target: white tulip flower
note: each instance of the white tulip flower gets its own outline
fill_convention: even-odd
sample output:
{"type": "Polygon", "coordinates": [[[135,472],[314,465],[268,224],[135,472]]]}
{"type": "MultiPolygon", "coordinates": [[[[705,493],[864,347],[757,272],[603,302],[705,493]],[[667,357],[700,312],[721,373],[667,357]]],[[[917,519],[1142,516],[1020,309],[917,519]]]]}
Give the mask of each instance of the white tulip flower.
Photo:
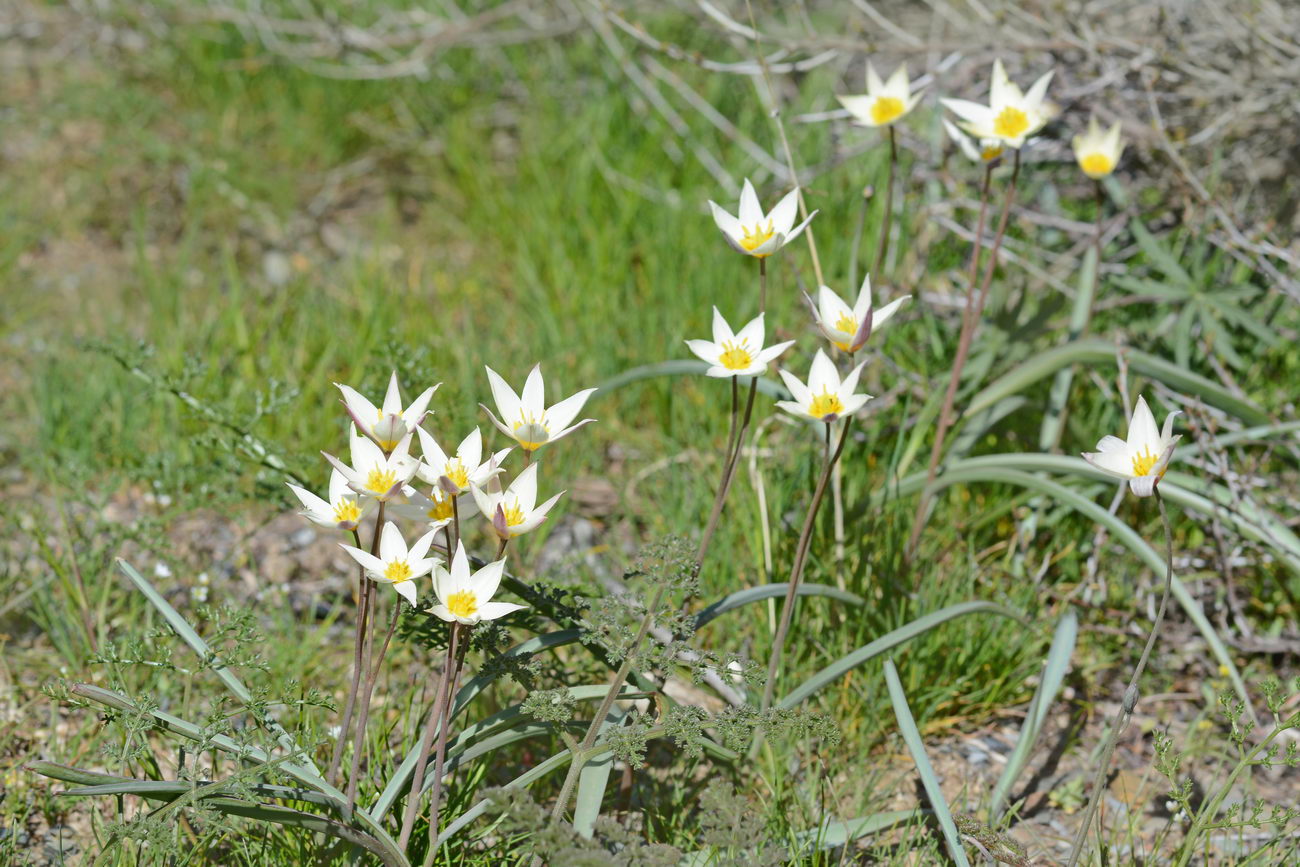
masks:
{"type": "Polygon", "coordinates": [[[1131,491],[1138,497],[1149,497],[1154,493],[1158,483],[1165,473],[1181,435],[1172,435],[1173,420],[1181,412],[1175,411],[1167,415],[1162,432],[1158,429],[1153,415],[1144,398],[1139,395],[1129,423],[1127,441],[1110,434],[1099,441],[1096,453],[1083,453],[1084,459],[1097,468],[1111,475],[1128,480],[1131,491]]]}
{"type": "Polygon", "coordinates": [[[453,508],[453,500],[457,499],[456,495],[448,494],[435,485],[427,496],[409,485],[402,490],[407,502],[389,505],[389,511],[398,516],[425,522],[430,530],[440,529],[451,523],[456,514],[453,508]]]}
{"type": "Polygon", "coordinates": [[[1121,125],[1117,122],[1106,131],[1102,130],[1094,117],[1090,119],[1088,129],[1084,134],[1076,135],[1072,141],[1073,150],[1080,168],[1090,178],[1099,179],[1110,175],[1117,166],[1124,147],[1121,137],[1121,125]]]}
{"type": "Polygon", "coordinates": [[[1013,148],[1020,148],[1052,118],[1055,109],[1049,104],[1045,104],[1045,94],[1055,70],[1049,71],[1034,82],[1028,92],[1024,92],[1009,79],[999,58],[994,65],[990,89],[990,102],[988,106],[962,99],[942,99],[942,104],[961,118],[966,132],[979,139],[996,139],[1013,148]]]}
{"type": "Polygon", "coordinates": [[[776,406],[798,417],[828,424],[857,412],[871,399],[870,395],[854,393],[864,363],[857,365],[842,381],[833,361],[819,348],[811,366],[807,385],[783,368],[780,373],[794,399],[790,401],[777,401],[776,406]]]}
{"type": "Polygon", "coordinates": [[[713,340],[693,339],[684,341],[692,352],[711,366],[706,372],[708,376],[722,378],[759,375],[766,371],[768,364],[795,342],[787,341],[764,348],[764,314],[760,314],[748,323],[738,332],[734,332],[715,306],[713,310],[713,340]]]}
{"type": "Polygon", "coordinates": [[[490,479],[486,488],[474,485],[471,490],[479,510],[492,524],[494,530],[501,539],[515,538],[539,526],[564,492],[555,495],[536,508],[538,463],[533,463],[524,469],[505,490],[501,490],[499,479],[495,478],[490,479]]]}
{"type": "Polygon", "coordinates": [[[434,591],[438,601],[431,609],[432,614],[447,622],[457,622],[469,627],[485,620],[493,620],[527,607],[519,604],[489,601],[499,587],[505,564],[504,558],[486,565],[471,574],[468,558],[462,544],[458,542],[449,571],[440,565],[434,567],[433,576],[434,591]]]}
{"type": "Polygon", "coordinates": [[[964,155],[973,162],[987,164],[1001,157],[1004,152],[1005,148],[1001,140],[994,138],[980,139],[977,147],[975,140],[968,136],[949,120],[945,118],[941,121],[951,140],[955,142],[964,155]]]}
{"type": "Polygon", "coordinates": [[[327,461],[345,477],[350,487],[359,494],[384,502],[398,495],[416,474],[420,463],[408,453],[412,434],[408,433],[387,453],[372,441],[359,435],[354,428],[350,438],[350,458],[353,466],[348,466],[332,455],[322,452],[327,461]]]}
{"type": "Polygon", "coordinates": [[[805,229],[817,212],[813,212],[796,227],[794,223],[798,213],[798,189],[793,190],[780,200],[770,213],[764,214],[753,186],[749,179],[745,179],[739,201],[737,216],[733,216],[712,201],[708,201],[715,222],[730,245],[739,252],[758,258],[766,258],[797,237],[805,229]]]}
{"type": "Polygon", "coordinates": [[[819,288],[817,303],[805,295],[817,325],[829,341],[842,351],[853,354],[864,345],[874,330],[884,325],[911,296],[905,295],[891,302],[879,310],[874,310],[872,305],[870,279],[867,274],[860,288],[857,298],[852,307],[830,288],[824,285],[819,288]]]}
{"type": "Polygon", "coordinates": [[[914,108],[918,102],[922,90],[912,92],[906,65],[899,66],[886,82],[882,81],[869,61],[866,70],[866,95],[837,96],[838,100],[858,124],[870,127],[888,126],[900,119],[914,108]]]}
{"type": "Polygon", "coordinates": [[[422,535],[409,549],[397,526],[391,522],[386,522],[381,533],[378,557],[353,546],[341,545],[365,570],[367,577],[379,583],[390,583],[396,592],[414,606],[416,600],[415,580],[429,573],[437,561],[426,556],[433,541],[435,531],[431,530],[422,535]]]}
{"type": "Polygon", "coordinates": [[[368,506],[368,502],[356,495],[350,488],[346,477],[337,469],[332,469],[328,490],[329,500],[325,500],[295,484],[287,483],[305,509],[299,513],[320,526],[348,531],[356,530],[368,506]]]}
{"type": "Polygon", "coordinates": [[[480,404],[500,431],[516,441],[527,453],[535,451],[544,445],[558,440],[594,420],[590,418],[571,424],[596,388],[585,389],[547,408],[545,404],[544,383],[539,363],[531,370],[519,396],[492,368],[486,368],[495,402],[500,415],[499,419],[485,404],[480,404]]]}
{"type": "Polygon", "coordinates": [[[483,445],[481,432],[477,427],[458,446],[454,455],[448,456],[438,444],[434,437],[421,428],[417,428],[423,456],[418,474],[421,479],[450,494],[468,493],[471,484],[483,485],[492,474],[500,471],[500,465],[511,449],[507,448],[489,456],[488,461],[482,461],[483,445]]]}
{"type": "Polygon", "coordinates": [[[382,408],[377,408],[372,402],[350,387],[339,383],[335,383],[342,393],[345,406],[360,432],[380,446],[386,452],[391,452],[401,440],[417,427],[426,415],[430,399],[441,383],[427,389],[403,410],[396,372],[393,370],[382,408]]]}

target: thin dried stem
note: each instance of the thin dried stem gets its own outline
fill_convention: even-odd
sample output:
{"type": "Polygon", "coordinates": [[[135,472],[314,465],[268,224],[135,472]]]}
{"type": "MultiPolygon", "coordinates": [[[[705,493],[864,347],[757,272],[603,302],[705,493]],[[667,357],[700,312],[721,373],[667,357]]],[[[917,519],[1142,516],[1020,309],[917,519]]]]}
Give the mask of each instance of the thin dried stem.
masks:
{"type": "MultiPolygon", "coordinates": [[[[372,583],[366,579],[364,567],[359,567],[358,608],[354,647],[353,672],[339,733],[336,739],[326,779],[337,781],[337,775],[340,769],[344,747],[350,731],[362,675],[364,642],[368,618],[369,595],[372,583]]],[[[352,532],[355,547],[360,548],[361,543],[359,533],[355,528],[352,532]]]]}
{"type": "MultiPolygon", "coordinates": [[[[463,634],[455,653],[449,645],[448,663],[455,657],[454,668],[449,681],[450,687],[446,693],[441,713],[442,721],[437,734],[437,744],[435,750],[435,773],[432,785],[430,808],[429,845],[424,862],[425,867],[431,864],[437,852],[440,827],[440,812],[447,738],[451,727],[451,714],[469,642],[469,634],[463,634]]],[[[466,632],[466,629],[458,623],[453,625],[453,637],[458,632],[466,632]]]]}
{"type": "Polygon", "coordinates": [[[845,417],[844,426],[834,451],[830,450],[830,424],[826,425],[827,447],[825,463],[803,524],[782,609],[781,617],[769,659],[767,678],[762,704],[764,710],[770,707],[774,693],[776,678],[780,663],[784,643],[791,623],[798,585],[804,570],[816,517],[830,479],[833,467],[840,457],[847,440],[851,419],[845,417]]]}
{"type": "Polygon", "coordinates": [[[1173,581],[1172,550],[1172,532],[1165,504],[1156,484],[1155,494],[1165,532],[1166,548],[1166,577],[1161,601],[1142,653],[1124,693],[1094,777],[1092,793],[1074,842],[1067,867],[1075,867],[1083,853],[1087,837],[1098,807],[1101,793],[1104,789],[1111,759],[1119,738],[1134,713],[1139,697],[1138,685],[1153,648],[1165,615],[1173,581]]]}
{"type": "Polygon", "coordinates": [[[895,128],[892,124],[888,127],[889,133],[890,155],[885,194],[881,231],[875,258],[872,265],[872,270],[878,277],[884,267],[889,248],[892,219],[892,204],[893,190],[897,160],[897,145],[895,128]]]}
{"type": "MultiPolygon", "coordinates": [[[[922,490],[907,547],[909,558],[914,554],[927,519],[931,496],[931,485],[935,480],[947,432],[952,423],[955,398],[974,335],[988,295],[1017,187],[1020,168],[1020,149],[1016,149],[1012,173],[1002,208],[998,227],[978,295],[973,306],[967,305],[957,351],[939,418],[928,466],[926,486],[922,490]]],[[[988,197],[989,169],[986,173],[976,243],[982,236],[982,229],[988,197]]],[[[972,277],[978,272],[978,246],[972,266],[972,277]]],[[[973,278],[967,293],[975,286],[973,278]]]]}
{"type": "MultiPolygon", "coordinates": [[[[364,688],[357,696],[360,706],[353,744],[354,752],[352,758],[347,788],[347,809],[349,814],[354,806],[359,779],[360,764],[364,746],[364,737],[369,714],[370,688],[364,688]]],[[[376,555],[379,549],[380,536],[384,525],[386,502],[380,501],[375,528],[370,549],[371,556],[376,555]]],[[[374,629],[367,629],[364,642],[362,663],[371,658],[374,629]]],[[[372,625],[375,611],[375,595],[372,588],[368,588],[366,613],[372,625]]],[[[368,676],[367,683],[372,688],[374,683],[368,676]]],[[[363,577],[366,584],[372,583],[363,577]]]]}
{"type": "Polygon", "coordinates": [[[399,839],[399,848],[405,851],[412,832],[422,792],[424,778],[435,735],[442,723],[444,705],[456,646],[459,623],[452,623],[448,648],[435,693],[435,698],[426,721],[420,745],[419,756],[415,767],[409,792],[399,839]]]}

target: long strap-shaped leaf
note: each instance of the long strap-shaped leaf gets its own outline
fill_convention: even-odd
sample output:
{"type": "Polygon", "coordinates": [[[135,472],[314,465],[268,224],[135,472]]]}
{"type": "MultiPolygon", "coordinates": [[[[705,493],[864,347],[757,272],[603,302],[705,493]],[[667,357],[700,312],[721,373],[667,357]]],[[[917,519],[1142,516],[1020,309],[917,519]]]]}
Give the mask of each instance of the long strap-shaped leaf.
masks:
{"type": "MultiPolygon", "coordinates": [[[[964,414],[972,415],[1025,388],[1067,366],[1077,364],[1104,364],[1114,362],[1117,352],[1115,344],[1102,338],[1083,338],[1039,354],[991,383],[973,397],[964,414]]],[[[1208,403],[1234,415],[1251,425],[1266,425],[1271,421],[1267,413],[1255,404],[1238,397],[1219,384],[1157,356],[1126,347],[1123,352],[1131,369],[1187,393],[1197,395],[1208,403]]]]}
{"type": "MultiPolygon", "coordinates": [[[[757,586],[735,592],[701,610],[696,616],[695,625],[697,629],[725,613],[751,603],[771,598],[785,597],[789,583],[783,582],[757,586]]],[[[796,596],[824,596],[849,604],[857,606],[864,604],[864,600],[855,594],[827,585],[801,583],[796,589],[796,596]]]]}
{"type": "MultiPolygon", "coordinates": [[[[261,804],[230,797],[228,793],[201,798],[204,806],[223,813],[322,833],[340,839],[369,852],[391,867],[406,867],[408,862],[370,835],[342,823],[317,815],[277,805],[261,804]]],[[[89,771],[49,762],[34,762],[27,766],[31,770],[54,779],[83,784],[59,794],[67,796],[95,796],[129,794],[156,801],[174,802],[195,791],[194,785],[186,781],[167,781],[143,780],[89,771]]],[[[251,783],[248,787],[262,795],[267,790],[285,790],[272,796],[290,798],[285,792],[297,792],[300,796],[312,793],[251,783]]],[[[295,799],[312,801],[312,797],[300,797],[295,799]]]]}
{"type": "MultiPolygon", "coordinates": [[[[153,710],[148,712],[164,729],[193,741],[204,741],[242,760],[265,763],[275,758],[260,748],[250,745],[240,744],[223,735],[206,735],[201,726],[161,711],[153,710]]],[[[346,814],[346,796],[309,768],[284,759],[278,766],[283,773],[317,790],[340,815],[346,814]]],[[[138,713],[144,712],[125,695],[88,684],[76,684],[72,690],[74,694],[116,709],[138,713]]],[[[353,815],[390,853],[402,857],[396,842],[375,817],[365,810],[354,808],[353,815]]]]}
{"type": "MultiPolygon", "coordinates": [[[[1070,488],[1055,481],[1027,472],[985,465],[970,466],[977,458],[949,467],[935,482],[936,490],[954,484],[970,482],[999,482],[1040,491],[1075,509],[1087,517],[1105,526],[1113,536],[1136,554],[1150,569],[1162,574],[1166,566],[1162,556],[1126,522],[1070,488]]],[[[1207,642],[1219,663],[1227,670],[1237,692],[1248,707],[1253,707],[1247,690],[1230,652],[1205,615],[1199,604],[1175,574],[1171,586],[1171,592],[1207,642]]],[[[1185,502],[1187,492],[1174,486],[1162,484],[1161,495],[1173,502],[1185,502]]],[[[1055,457],[1059,460],[1072,460],[1061,456],[1020,456],[1038,458],[1055,457]]],[[[1034,461],[1024,463],[1027,468],[1034,469],[1034,461]]]]}
{"type": "Polygon", "coordinates": [[[888,690],[900,731],[911,755],[942,831],[951,857],[958,867],[970,867],[957,829],[937,778],[925,752],[922,738],[911,713],[893,660],[886,658],[883,667],[888,690]]]}
{"type": "Polygon", "coordinates": [[[839,678],[850,670],[883,653],[943,623],[964,615],[979,612],[988,612],[1016,619],[1023,619],[1022,615],[1010,609],[985,601],[970,601],[949,606],[919,618],[882,636],[834,662],[807,679],[778,702],[779,707],[788,709],[797,705],[813,694],[839,678]]]}
{"type": "MultiPolygon", "coordinates": [[[[216,674],[237,699],[247,705],[252,703],[252,694],[198,633],[137,570],[124,560],[118,559],[118,565],[137,588],[160,613],[172,628],[216,674]]],[[[292,753],[300,755],[306,765],[319,774],[319,770],[306,752],[294,740],[278,721],[267,717],[264,722],[276,736],[282,747],[292,753]]]]}
{"type": "Polygon", "coordinates": [[[997,818],[1011,789],[1030,756],[1031,752],[1062,683],[1076,643],[1078,631],[1077,612],[1072,607],[1067,609],[1058,622],[1037,689],[1028,710],[1015,747],[996,785],[992,796],[990,813],[993,818],[997,818]]]}

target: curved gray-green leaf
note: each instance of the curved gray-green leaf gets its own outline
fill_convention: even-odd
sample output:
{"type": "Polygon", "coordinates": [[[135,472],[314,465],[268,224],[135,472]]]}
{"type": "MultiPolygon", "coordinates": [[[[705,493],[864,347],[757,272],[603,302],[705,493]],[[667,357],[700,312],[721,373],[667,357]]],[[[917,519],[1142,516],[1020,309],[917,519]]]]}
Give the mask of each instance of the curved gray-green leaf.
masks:
{"type": "Polygon", "coordinates": [[[1022,615],[1010,609],[986,601],[970,601],[949,606],[922,617],[894,630],[841,658],[810,677],[778,702],[778,707],[789,709],[859,665],[943,623],[964,615],[979,612],[988,612],[1016,619],[1023,619],[1022,615]]]}
{"type": "MultiPolygon", "coordinates": [[[[785,597],[788,587],[788,581],[758,586],[735,592],[701,610],[697,615],[695,625],[697,629],[725,613],[751,603],[771,598],[785,597]]],[[[855,594],[827,585],[801,583],[796,589],[796,596],[822,596],[857,606],[864,604],[864,600],[855,594]]]]}

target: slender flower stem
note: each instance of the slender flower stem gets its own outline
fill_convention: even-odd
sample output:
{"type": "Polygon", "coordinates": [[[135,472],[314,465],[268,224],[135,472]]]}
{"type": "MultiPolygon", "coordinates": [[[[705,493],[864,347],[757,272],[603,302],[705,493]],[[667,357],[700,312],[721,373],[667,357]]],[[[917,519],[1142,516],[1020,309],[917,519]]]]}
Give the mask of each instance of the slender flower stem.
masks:
{"type": "Polygon", "coordinates": [[[827,424],[826,457],[823,469],[814,492],[800,535],[782,609],[781,617],[771,651],[761,709],[766,710],[771,706],[784,643],[791,623],[798,585],[805,566],[816,516],[825,493],[833,468],[843,451],[847,440],[851,419],[845,417],[844,426],[834,451],[830,450],[830,424],[827,424]]]}
{"type": "MultiPolygon", "coordinates": [[[[364,688],[358,696],[360,707],[357,713],[358,718],[353,744],[354,752],[352,758],[347,788],[347,810],[349,815],[355,803],[355,799],[359,778],[359,771],[364,742],[364,736],[369,714],[370,690],[364,688]]],[[[372,556],[377,554],[384,524],[386,501],[380,501],[370,552],[372,556]]],[[[375,595],[372,587],[367,587],[363,605],[367,611],[366,616],[372,626],[375,612],[375,595]]],[[[362,665],[371,658],[374,628],[367,628],[364,641],[362,665]]],[[[373,583],[362,576],[365,584],[373,583]]],[[[373,685],[368,677],[367,682],[373,685]]]]}
{"type": "Polygon", "coordinates": [[[879,275],[884,267],[890,241],[892,217],[892,202],[895,173],[897,161],[897,148],[895,127],[892,123],[888,128],[890,148],[890,156],[882,219],[882,227],[875,259],[873,260],[872,271],[879,275]]]}
{"type": "MultiPolygon", "coordinates": [[[[975,332],[988,295],[1016,191],[1020,169],[1020,150],[1016,148],[1012,173],[1002,208],[998,227],[978,295],[973,308],[969,303],[969,293],[974,287],[974,276],[978,271],[979,249],[977,245],[972,266],[972,280],[968,288],[968,301],[957,351],[939,418],[928,466],[926,486],[922,489],[907,547],[908,556],[913,556],[926,522],[931,497],[930,488],[936,477],[946,434],[953,421],[953,409],[956,395],[975,332]]],[[[989,175],[987,169],[976,243],[981,237],[988,196],[989,175]]]]}
{"type": "Polygon", "coordinates": [[[406,805],[399,841],[399,849],[405,851],[412,832],[422,793],[423,783],[434,737],[440,725],[458,639],[459,622],[452,622],[449,643],[435,693],[434,703],[430,709],[420,744],[419,756],[414,771],[406,805]]]}
{"type": "Polygon", "coordinates": [[[637,650],[645,639],[652,625],[655,613],[659,609],[667,586],[661,582],[656,591],[652,601],[646,610],[637,633],[625,653],[621,665],[611,679],[608,691],[597,710],[583,739],[573,757],[567,774],[551,814],[552,821],[557,821],[563,816],[579,776],[586,762],[586,757],[595,743],[604,722],[630,672],[637,650]]]}
{"type": "Polygon", "coordinates": [[[1165,615],[1173,578],[1173,556],[1172,533],[1166,507],[1157,485],[1155,494],[1165,532],[1166,550],[1166,578],[1159,608],[1140,658],[1123,695],[1120,708],[1117,713],[1097,767],[1092,793],[1074,842],[1067,867],[1075,867],[1083,853],[1085,843],[1099,804],[1101,794],[1104,789],[1111,759],[1119,737],[1129,722],[1135,710],[1139,696],[1138,685],[1153,648],[1165,615]]]}
{"type": "MultiPolygon", "coordinates": [[[[738,467],[745,436],[751,419],[756,394],[757,376],[750,378],[750,389],[744,412],[743,420],[737,429],[736,425],[738,402],[739,377],[732,377],[732,406],[727,451],[724,457],[723,472],[716,497],[703,533],[696,557],[697,571],[702,565],[716,530],[738,467]]],[[[766,311],[767,280],[766,257],[760,257],[759,262],[759,286],[760,314],[766,311]]]]}
{"type": "MultiPolygon", "coordinates": [[[[452,518],[451,530],[448,532],[454,532],[455,542],[459,542],[460,538],[459,517],[457,500],[458,494],[447,494],[451,498],[452,518]]],[[[454,551],[455,545],[449,535],[448,538],[448,554],[449,558],[454,555],[454,551]]]]}
{"type": "MultiPolygon", "coordinates": [[[[462,626],[459,645],[454,652],[454,670],[452,671],[441,714],[442,722],[438,729],[435,753],[435,774],[433,780],[430,806],[429,845],[424,862],[425,867],[431,865],[437,851],[440,828],[440,813],[446,746],[451,725],[452,710],[459,687],[459,681],[469,643],[468,629],[462,626]]],[[[449,648],[449,664],[452,656],[449,648]]]]}
{"type": "MultiPolygon", "coordinates": [[[[355,707],[357,694],[361,681],[363,662],[364,636],[366,631],[369,596],[371,582],[366,578],[364,567],[359,567],[359,574],[357,622],[355,632],[353,668],[352,677],[339,732],[336,739],[327,775],[327,779],[337,782],[337,777],[341,764],[344,746],[348,738],[355,707]]],[[[355,547],[360,548],[361,542],[358,530],[354,529],[352,534],[355,547]]]]}
{"type": "Polygon", "coordinates": [[[494,559],[499,560],[504,554],[509,542],[509,538],[501,538],[499,544],[496,554],[494,559]]]}

